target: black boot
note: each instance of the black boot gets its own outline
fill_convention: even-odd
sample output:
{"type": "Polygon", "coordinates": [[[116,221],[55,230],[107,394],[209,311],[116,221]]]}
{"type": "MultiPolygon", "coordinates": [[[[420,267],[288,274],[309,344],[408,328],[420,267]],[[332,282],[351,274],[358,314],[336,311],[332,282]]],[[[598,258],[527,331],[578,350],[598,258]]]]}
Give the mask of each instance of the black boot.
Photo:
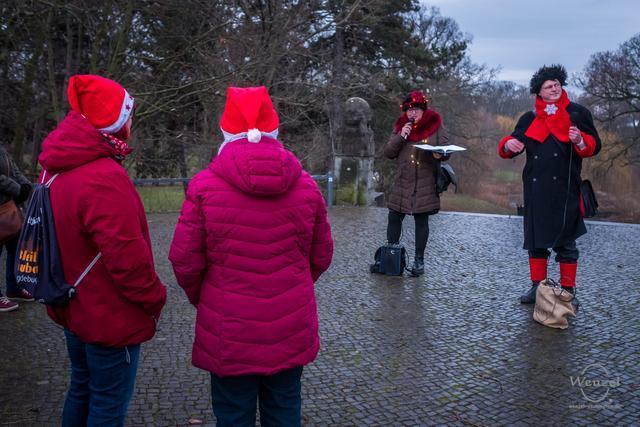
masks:
{"type": "Polygon", "coordinates": [[[532,285],[531,285],[529,290],[520,297],[520,302],[523,304],[535,304],[536,298],[536,293],[539,283],[540,282],[532,282],[532,285]]]}
{"type": "Polygon", "coordinates": [[[579,307],[579,302],[576,296],[576,292],[575,287],[562,286],[563,289],[573,295],[573,300],[572,298],[571,303],[573,306],[575,311],[577,312],[579,307]]]}
{"type": "Polygon", "coordinates": [[[424,274],[424,259],[420,257],[416,257],[412,265],[409,269],[410,275],[414,277],[417,277],[424,274]]]}

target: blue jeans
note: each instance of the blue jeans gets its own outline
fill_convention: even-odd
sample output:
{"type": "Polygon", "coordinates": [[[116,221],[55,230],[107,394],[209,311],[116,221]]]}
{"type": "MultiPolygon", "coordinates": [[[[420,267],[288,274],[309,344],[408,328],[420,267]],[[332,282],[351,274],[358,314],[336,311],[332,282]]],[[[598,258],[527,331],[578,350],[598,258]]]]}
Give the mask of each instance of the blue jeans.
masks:
{"type": "Polygon", "coordinates": [[[217,420],[217,426],[222,427],[232,426],[236,427],[243,426],[251,427],[255,426],[257,401],[259,400],[260,416],[261,425],[266,427],[271,426],[280,426],[295,427],[301,425],[301,378],[303,367],[297,367],[268,376],[254,375],[221,377],[211,374],[212,397],[213,411],[217,420]]]}
{"type": "Polygon", "coordinates": [[[65,330],[68,351],[71,363],[71,379],[64,406],[62,423],[62,427],[89,426],[123,426],[129,402],[132,397],[139,357],[140,345],[129,346],[120,348],[113,348],[92,344],[83,343],[70,330],[65,330]]]}
{"type": "MultiPolygon", "coordinates": [[[[6,291],[9,292],[16,293],[20,291],[20,288],[17,284],[14,270],[17,246],[18,241],[18,237],[4,243],[4,245],[0,245],[0,256],[1,256],[3,247],[6,248],[7,253],[6,262],[6,291]]],[[[2,295],[1,290],[0,295],[2,295]]]]}

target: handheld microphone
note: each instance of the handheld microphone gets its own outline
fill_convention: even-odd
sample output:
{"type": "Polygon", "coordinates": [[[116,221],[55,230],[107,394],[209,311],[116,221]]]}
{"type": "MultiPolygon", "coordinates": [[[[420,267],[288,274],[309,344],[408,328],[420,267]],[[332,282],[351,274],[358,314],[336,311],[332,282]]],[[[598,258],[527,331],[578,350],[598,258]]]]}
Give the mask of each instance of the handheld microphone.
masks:
{"type": "MultiPolygon", "coordinates": [[[[411,125],[411,130],[413,129],[414,121],[415,123],[415,118],[411,117],[409,117],[407,123],[411,123],[412,127],[411,125]]],[[[408,134],[407,133],[407,137],[404,137],[402,138],[406,140],[409,134],[408,134]]],[[[410,133],[412,131],[408,132],[410,133]]]]}

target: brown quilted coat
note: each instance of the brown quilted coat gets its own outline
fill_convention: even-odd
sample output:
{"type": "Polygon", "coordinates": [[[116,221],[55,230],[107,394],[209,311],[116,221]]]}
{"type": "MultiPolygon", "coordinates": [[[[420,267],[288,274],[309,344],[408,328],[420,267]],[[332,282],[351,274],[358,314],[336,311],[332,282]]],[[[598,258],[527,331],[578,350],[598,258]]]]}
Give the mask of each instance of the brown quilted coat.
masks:
{"type": "Polygon", "coordinates": [[[397,133],[393,133],[384,148],[384,155],[391,159],[397,159],[397,170],[395,179],[391,188],[387,193],[387,206],[391,209],[405,214],[424,213],[436,213],[440,208],[440,198],[436,191],[436,176],[440,161],[434,158],[432,153],[415,147],[416,144],[425,143],[432,145],[448,145],[448,133],[442,124],[434,134],[429,137],[427,141],[409,142],[405,140],[397,133]]]}

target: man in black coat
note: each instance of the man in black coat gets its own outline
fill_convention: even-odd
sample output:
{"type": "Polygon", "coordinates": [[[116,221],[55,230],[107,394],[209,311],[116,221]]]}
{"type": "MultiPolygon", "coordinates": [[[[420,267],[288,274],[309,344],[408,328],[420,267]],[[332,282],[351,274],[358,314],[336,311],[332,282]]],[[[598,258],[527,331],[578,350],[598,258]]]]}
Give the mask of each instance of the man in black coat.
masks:
{"type": "Polygon", "coordinates": [[[513,132],[501,140],[497,148],[501,158],[512,158],[526,151],[526,162],[523,173],[524,203],[524,249],[528,250],[532,286],[520,299],[521,303],[534,304],[538,283],[547,277],[547,260],[550,254],[549,247],[556,253],[555,259],[560,265],[560,286],[575,295],[575,281],[579,252],[576,246],[576,239],[587,232],[583,219],[583,206],[580,192],[582,159],[595,155],[600,151],[601,142],[588,109],[570,101],[562,86],[566,85],[567,72],[559,65],[541,67],[533,76],[530,82],[530,92],[536,95],[535,110],[527,112],[521,116],[513,132]]]}

